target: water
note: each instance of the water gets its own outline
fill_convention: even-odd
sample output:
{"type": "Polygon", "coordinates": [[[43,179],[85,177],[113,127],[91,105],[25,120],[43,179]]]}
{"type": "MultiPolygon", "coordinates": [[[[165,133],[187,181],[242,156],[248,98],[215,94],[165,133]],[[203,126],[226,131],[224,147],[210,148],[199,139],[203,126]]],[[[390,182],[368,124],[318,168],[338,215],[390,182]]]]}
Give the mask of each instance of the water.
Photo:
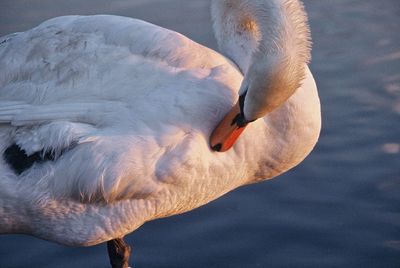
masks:
{"type": "MultiPolygon", "coordinates": [[[[134,248],[132,258],[135,268],[168,267],[327,267],[400,267],[400,54],[400,3],[396,0],[334,0],[317,1],[307,0],[306,4],[310,17],[314,43],[312,69],[319,87],[323,113],[323,128],[319,143],[311,155],[298,167],[277,179],[239,189],[206,206],[186,214],[148,223],[126,238],[134,248]]],[[[130,1],[118,0],[114,1],[98,0],[85,1],[37,0],[22,1],[0,0],[0,35],[27,29],[48,18],[64,14],[92,14],[99,13],[116,14],[140,18],[179,31],[199,42],[215,48],[208,12],[208,1],[150,0],[130,1]]],[[[22,235],[0,236],[0,267],[109,267],[105,245],[86,248],[70,248],[22,235]]]]}

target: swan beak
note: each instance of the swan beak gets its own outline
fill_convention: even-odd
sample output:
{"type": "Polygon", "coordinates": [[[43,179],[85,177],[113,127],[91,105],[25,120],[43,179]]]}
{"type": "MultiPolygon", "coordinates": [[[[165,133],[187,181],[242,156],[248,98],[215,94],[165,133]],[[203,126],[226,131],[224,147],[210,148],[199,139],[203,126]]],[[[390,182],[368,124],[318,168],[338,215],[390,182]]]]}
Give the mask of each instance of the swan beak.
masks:
{"type": "Polygon", "coordinates": [[[212,150],[220,152],[224,152],[231,148],[244,130],[248,123],[243,121],[244,118],[241,113],[239,102],[237,102],[234,106],[216,127],[211,135],[210,139],[210,143],[212,150]]]}

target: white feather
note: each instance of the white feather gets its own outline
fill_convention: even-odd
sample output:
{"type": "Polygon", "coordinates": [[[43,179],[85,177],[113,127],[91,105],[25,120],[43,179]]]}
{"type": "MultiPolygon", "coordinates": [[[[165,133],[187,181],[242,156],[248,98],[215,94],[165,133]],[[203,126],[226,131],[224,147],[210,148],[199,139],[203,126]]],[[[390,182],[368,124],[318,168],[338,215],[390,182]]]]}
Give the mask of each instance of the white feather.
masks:
{"type": "Polygon", "coordinates": [[[44,150],[57,154],[56,160],[35,164],[18,177],[1,157],[0,160],[0,232],[23,232],[68,245],[91,245],[130,233],[146,221],[187,211],[204,204],[241,185],[273,177],[297,165],[311,151],[317,140],[320,128],[319,100],[313,78],[307,67],[302,84],[292,96],[277,109],[262,119],[251,124],[232,150],[225,153],[216,153],[209,149],[209,134],[236,100],[243,76],[231,60],[175,32],[141,21],[123,17],[100,15],[96,16],[70,16],[51,19],[28,31],[6,36],[0,44],[0,66],[8,66],[0,71],[0,154],[15,142],[29,154],[44,150]]]}

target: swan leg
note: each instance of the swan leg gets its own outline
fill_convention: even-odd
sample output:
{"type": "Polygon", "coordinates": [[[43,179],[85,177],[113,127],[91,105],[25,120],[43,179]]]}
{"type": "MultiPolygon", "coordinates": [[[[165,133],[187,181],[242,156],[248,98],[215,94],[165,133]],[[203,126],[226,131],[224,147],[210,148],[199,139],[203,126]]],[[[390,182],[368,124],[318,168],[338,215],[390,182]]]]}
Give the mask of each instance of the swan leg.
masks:
{"type": "Polygon", "coordinates": [[[131,247],[122,239],[124,238],[116,238],[118,239],[114,239],[107,242],[107,248],[112,268],[129,268],[129,259],[131,252],[131,247]]]}

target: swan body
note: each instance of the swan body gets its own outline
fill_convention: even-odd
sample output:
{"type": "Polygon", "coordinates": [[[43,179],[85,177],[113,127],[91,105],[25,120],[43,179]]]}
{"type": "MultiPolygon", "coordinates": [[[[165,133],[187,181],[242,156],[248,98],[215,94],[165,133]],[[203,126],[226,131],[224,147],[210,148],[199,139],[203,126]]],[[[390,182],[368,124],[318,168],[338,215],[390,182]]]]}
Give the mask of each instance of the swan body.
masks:
{"type": "MultiPolygon", "coordinates": [[[[249,79],[249,72],[258,72],[262,65],[252,64],[260,51],[257,47],[262,40],[259,32],[238,37],[238,46],[230,32],[222,29],[228,22],[218,21],[217,17],[233,8],[234,3],[248,4],[249,1],[227,1],[213,2],[214,29],[223,55],[199,44],[178,33],[139,20],[123,17],[102,15],[90,16],[68,16],[51,19],[28,31],[5,36],[0,39],[0,153],[4,153],[14,143],[29,156],[38,152],[52,155],[53,160],[38,162],[20,173],[14,170],[4,157],[0,157],[0,233],[25,233],[63,244],[84,246],[97,244],[130,233],[147,221],[188,211],[207,203],[242,185],[272,178],[297,165],[309,154],[318,139],[320,128],[320,108],[316,86],[304,56],[292,56],[290,62],[299,65],[298,81],[289,77],[296,90],[268,108],[256,108],[268,106],[263,94],[248,86],[260,77],[249,79]],[[249,125],[232,149],[222,153],[211,151],[208,140],[214,128],[232,106],[245,87],[249,90],[243,115],[249,119],[260,118],[249,125]],[[249,52],[239,43],[247,40],[249,52]],[[226,42],[228,35],[232,42],[226,42]]],[[[253,1],[277,5],[299,3],[292,0],[283,1],[253,1]]],[[[253,22],[247,21],[243,29],[254,30],[253,22]]],[[[272,50],[268,54],[276,58],[280,52],[272,50]]],[[[277,96],[276,89],[265,88],[277,96]]],[[[288,49],[295,49],[294,40],[288,49]]]]}

